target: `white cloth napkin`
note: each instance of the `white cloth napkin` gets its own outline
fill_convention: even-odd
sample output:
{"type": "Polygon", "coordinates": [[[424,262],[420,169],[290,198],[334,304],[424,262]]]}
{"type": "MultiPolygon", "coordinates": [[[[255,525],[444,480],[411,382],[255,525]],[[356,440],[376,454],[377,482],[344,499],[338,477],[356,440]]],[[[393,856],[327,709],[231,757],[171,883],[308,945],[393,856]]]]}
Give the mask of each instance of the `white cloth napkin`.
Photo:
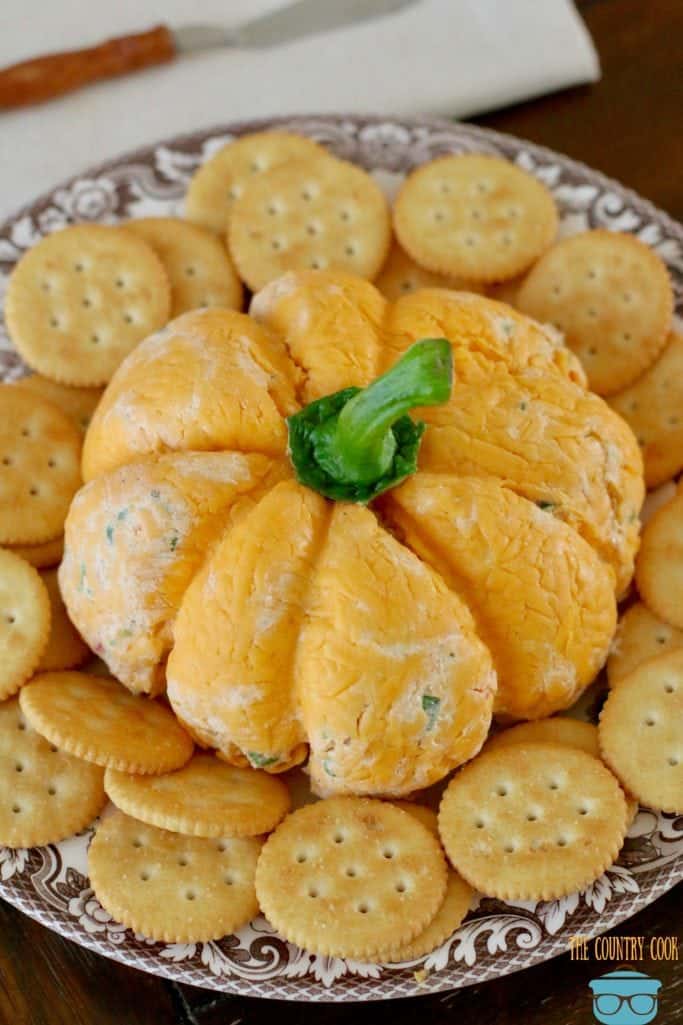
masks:
{"type": "MultiPolygon", "coordinates": [[[[423,0],[395,15],[263,51],[217,50],[185,58],[148,72],[106,82],[41,106],[0,114],[0,216],[5,216],[65,178],[123,151],[169,136],[236,119],[282,114],[331,112],[468,116],[599,76],[599,63],[591,39],[570,0],[423,0]]],[[[124,0],[106,4],[100,0],[8,0],[0,5],[0,66],[43,53],[94,44],[106,37],[142,30],[162,21],[171,26],[197,21],[232,25],[285,4],[287,0],[124,0]]]]}

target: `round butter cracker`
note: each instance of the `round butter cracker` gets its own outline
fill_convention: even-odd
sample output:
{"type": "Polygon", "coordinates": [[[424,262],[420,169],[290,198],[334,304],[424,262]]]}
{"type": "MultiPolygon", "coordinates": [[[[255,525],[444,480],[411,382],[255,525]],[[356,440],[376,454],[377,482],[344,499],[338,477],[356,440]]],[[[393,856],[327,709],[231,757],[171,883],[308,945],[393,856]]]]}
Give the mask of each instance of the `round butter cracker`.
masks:
{"type": "Polygon", "coordinates": [[[602,395],[612,395],[627,387],[652,364],[664,346],[671,322],[673,307],[673,294],[668,272],[661,258],[649,247],[632,235],[604,230],[593,230],[565,238],[552,247],[537,263],[527,277],[517,296],[517,308],[538,320],[551,323],[564,333],[566,344],[580,359],[587,373],[590,388],[602,395]]]}
{"type": "Polygon", "coordinates": [[[613,396],[610,400],[611,407],[628,422],[637,438],[643,455],[645,478],[648,488],[654,488],[677,475],[683,468],[683,335],[672,331],[660,356],[629,388],[613,396]]]}
{"type": "Polygon", "coordinates": [[[679,630],[683,630],[683,493],[679,490],[673,499],[660,507],[649,520],[643,531],[640,550],[636,562],[636,583],[643,602],[657,617],[679,630]]]}
{"type": "Polygon", "coordinates": [[[544,743],[502,745],[479,756],[462,768],[451,781],[443,797],[439,813],[439,831],[450,862],[478,892],[503,900],[552,900],[580,890],[598,878],[616,859],[627,829],[627,809],[624,794],[611,772],[597,759],[583,751],[564,745],[544,743]]]}
{"type": "Polygon", "coordinates": [[[683,813],[683,650],[673,650],[641,664],[611,690],[600,716],[599,733],[602,756],[621,782],[645,806],[677,814],[683,813]]]}
{"type": "Polygon", "coordinates": [[[171,317],[176,317],[188,311],[202,307],[219,307],[238,310],[242,307],[243,292],[242,285],[223,242],[209,230],[176,218],[151,217],[127,222],[125,227],[147,243],[158,255],[167,273],[171,289],[171,317]]]}
{"type": "Polygon", "coordinates": [[[41,672],[71,669],[84,663],[92,653],[70,620],[60,592],[56,568],[40,574],[48,593],[51,609],[49,640],[37,668],[37,672],[41,672]]]}
{"type": "Polygon", "coordinates": [[[641,602],[636,602],[626,611],[619,622],[617,631],[607,663],[607,673],[610,686],[614,686],[642,663],[659,656],[670,650],[683,648],[683,631],[669,625],[654,614],[641,602]]]}
{"type": "Polygon", "coordinates": [[[45,237],[22,257],[12,273],[8,287],[5,312],[10,337],[25,362],[44,376],[66,385],[97,386],[107,383],[126,355],[144,338],[164,325],[168,320],[170,308],[170,288],[162,263],[151,248],[133,233],[115,227],[89,224],[69,227],[45,237]]]}
{"type": "Polygon", "coordinates": [[[0,384],[0,544],[35,544],[53,540],[61,535],[70,503],[81,482],[80,467],[81,435],[63,412],[52,403],[11,385],[0,384]]]}
{"type": "Polygon", "coordinates": [[[400,244],[418,264],[437,273],[485,283],[499,282],[521,275],[552,242],[557,231],[558,215],[552,195],[536,178],[504,159],[482,154],[445,155],[419,167],[409,175],[399,192],[394,207],[393,222],[400,244]]]}
{"type": "Polygon", "coordinates": [[[324,955],[366,959],[414,939],[436,915],[446,893],[448,868],[436,838],[417,819],[385,802],[366,798],[338,797],[307,805],[288,816],[267,839],[257,865],[256,892],[264,915],[285,938],[310,951],[324,955]]]}
{"type": "Polygon", "coordinates": [[[60,751],[29,726],[16,698],[0,704],[0,844],[14,848],[56,843],[83,829],[99,814],[106,800],[103,785],[103,769],[60,751]]]}
{"type": "Polygon", "coordinates": [[[391,236],[390,217],[386,198],[371,176],[353,164],[326,156],[291,162],[254,178],[232,209],[228,237],[230,252],[240,275],[254,292],[287,272],[310,269],[334,269],[351,272],[371,280],[379,273],[388,252],[391,236]]]}
{"type": "Polygon", "coordinates": [[[0,549],[0,702],[5,700],[17,691],[30,677],[36,668],[48,641],[50,626],[50,602],[47,590],[37,571],[18,556],[4,549],[0,549]]]}
{"type": "Polygon", "coordinates": [[[167,830],[191,836],[217,837],[238,836],[255,836],[272,831],[290,808],[289,792],[285,783],[271,775],[254,769],[233,767],[210,754],[197,753],[185,766],[169,774],[150,776],[137,776],[110,769],[106,773],[105,786],[110,799],[124,812],[140,820],[167,830]]]}
{"type": "Polygon", "coordinates": [[[253,838],[213,839],[183,836],[142,823],[116,810],[99,823],[88,853],[89,877],[97,899],[114,918],[149,939],[169,943],[199,943],[218,939],[240,928],[259,912],[253,882],[261,842],[253,838]]]}
{"type": "Polygon", "coordinates": [[[65,671],[46,673],[35,677],[23,690],[21,701],[22,711],[33,728],[61,749],[99,765],[139,774],[170,772],[188,762],[193,750],[192,741],[167,707],[150,699],[133,695],[116,681],[82,673],[65,671]]]}

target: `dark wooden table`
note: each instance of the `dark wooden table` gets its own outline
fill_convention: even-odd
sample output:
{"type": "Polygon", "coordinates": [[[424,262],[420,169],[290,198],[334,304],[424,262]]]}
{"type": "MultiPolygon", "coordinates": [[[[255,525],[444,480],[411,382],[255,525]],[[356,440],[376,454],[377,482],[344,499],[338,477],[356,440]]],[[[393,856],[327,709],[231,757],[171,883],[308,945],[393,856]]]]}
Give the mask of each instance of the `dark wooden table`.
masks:
{"type": "MultiPolygon", "coordinates": [[[[571,961],[568,955],[497,982],[446,995],[350,1007],[291,1004],[225,996],[170,983],[118,965],[63,940],[0,901],[0,1025],[241,1025],[307,1025],[311,1023],[412,1023],[416,1016],[435,1025],[588,1025],[593,1021],[587,981],[613,966],[603,963],[571,961]]],[[[604,77],[598,85],[578,88],[477,119],[478,123],[522,136],[566,153],[619,179],[683,221],[683,0],[584,0],[579,5],[600,53],[604,77]]],[[[614,931],[621,935],[682,935],[683,912],[681,894],[674,891],[614,931]]],[[[680,962],[638,965],[663,981],[658,1025],[683,1022],[683,973],[680,962]]]]}

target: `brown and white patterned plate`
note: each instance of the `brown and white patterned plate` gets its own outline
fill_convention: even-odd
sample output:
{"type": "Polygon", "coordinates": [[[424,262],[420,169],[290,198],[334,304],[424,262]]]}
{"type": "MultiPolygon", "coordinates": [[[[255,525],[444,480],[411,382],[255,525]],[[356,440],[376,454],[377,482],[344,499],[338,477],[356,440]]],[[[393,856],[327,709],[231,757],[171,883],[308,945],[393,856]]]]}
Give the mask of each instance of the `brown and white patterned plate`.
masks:
{"type": "MultiPolygon", "coordinates": [[[[617,864],[585,891],[553,902],[507,904],[483,898],[460,929],[432,955],[402,966],[390,967],[313,956],[285,943],[260,917],[239,933],[216,942],[190,945],[151,943],[114,922],[94,898],[87,876],[86,854],[90,831],[55,846],[14,851],[0,847],[0,895],[51,929],[112,959],[182,982],[245,995],[312,1001],[353,1001],[407,996],[460,987],[502,976],[565,952],[572,934],[596,935],[623,921],[673,887],[683,876],[683,818],[640,810],[617,864]],[[414,972],[426,968],[426,979],[418,985],[414,972]]],[[[53,190],[0,226],[0,297],[14,262],[44,235],[75,222],[115,223],[129,217],[181,214],[185,186],[198,164],[235,136],[274,125],[314,136],[337,154],[372,171],[390,194],[411,168],[444,153],[478,150],[506,156],[550,186],[561,209],[563,234],[598,226],[631,232],[656,249],[671,270],[679,311],[683,314],[683,227],[621,185],[567,158],[526,142],[471,126],[425,120],[391,120],[366,117],[304,117],[228,125],[154,145],[92,169],[53,190]]],[[[23,368],[0,323],[0,378],[20,377],[23,368]]],[[[579,711],[594,718],[599,697],[587,695],[579,711]]]]}

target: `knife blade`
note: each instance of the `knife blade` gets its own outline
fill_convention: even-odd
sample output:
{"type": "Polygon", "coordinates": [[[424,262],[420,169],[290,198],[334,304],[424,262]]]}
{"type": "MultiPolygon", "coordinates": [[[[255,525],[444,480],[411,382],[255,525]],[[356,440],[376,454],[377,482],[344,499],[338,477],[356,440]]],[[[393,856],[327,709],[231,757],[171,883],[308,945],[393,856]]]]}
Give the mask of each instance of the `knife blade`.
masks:
{"type": "Polygon", "coordinates": [[[297,0],[297,2],[284,6],[232,29],[211,25],[188,25],[171,31],[179,51],[188,52],[216,47],[231,46],[246,48],[267,48],[336,29],[393,14],[411,6],[420,0],[297,0]]]}
{"type": "Polygon", "coordinates": [[[344,26],[394,14],[421,0],[297,0],[291,4],[231,28],[208,24],[191,24],[172,29],[162,24],[144,32],[111,39],[90,48],[36,57],[0,70],[0,110],[44,102],[92,83],[174,60],[178,55],[220,47],[267,48],[310,35],[334,30],[344,26]]]}

